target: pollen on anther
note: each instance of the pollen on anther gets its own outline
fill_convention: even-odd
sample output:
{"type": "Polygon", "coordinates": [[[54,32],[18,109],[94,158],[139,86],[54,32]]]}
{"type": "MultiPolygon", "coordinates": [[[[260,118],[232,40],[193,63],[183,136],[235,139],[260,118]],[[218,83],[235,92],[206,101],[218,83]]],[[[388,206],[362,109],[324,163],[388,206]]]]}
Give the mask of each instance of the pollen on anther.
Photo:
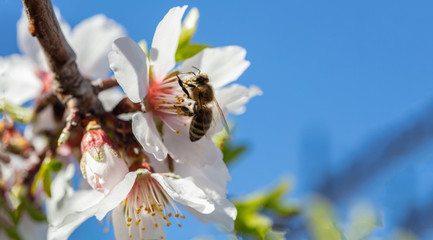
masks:
{"type": "Polygon", "coordinates": [[[156,214],[154,212],[150,215],[152,216],[155,216],[156,214]]]}
{"type": "Polygon", "coordinates": [[[131,216],[130,218],[129,216],[127,219],[128,222],[131,222],[132,220],[131,216]]]}
{"type": "Polygon", "coordinates": [[[143,231],[145,231],[145,227],[144,227],[140,229],[143,231]]]}
{"type": "Polygon", "coordinates": [[[176,134],[179,134],[180,131],[178,130],[177,129],[176,134]]]}
{"type": "Polygon", "coordinates": [[[179,214],[176,213],[175,216],[177,219],[179,216],[179,214]]]}
{"type": "Polygon", "coordinates": [[[182,225],[180,224],[178,224],[178,227],[182,227],[182,225]]]}
{"type": "Polygon", "coordinates": [[[182,214],[181,219],[185,219],[185,216],[183,215],[182,214]]]}
{"type": "Polygon", "coordinates": [[[155,226],[156,229],[158,226],[158,224],[153,225],[155,226]]]}
{"type": "Polygon", "coordinates": [[[129,238],[132,238],[132,234],[129,234],[129,238]]]}
{"type": "Polygon", "coordinates": [[[168,228],[171,224],[169,221],[167,224],[167,226],[168,228]]]}
{"type": "Polygon", "coordinates": [[[137,208],[136,214],[139,214],[141,212],[141,208],[139,208],[138,210],[137,208]]]}
{"type": "Polygon", "coordinates": [[[132,225],[129,223],[126,224],[128,228],[129,227],[132,225]]]}
{"type": "Polygon", "coordinates": [[[182,125],[185,127],[188,125],[185,123],[182,125]]]}
{"type": "Polygon", "coordinates": [[[168,217],[171,217],[172,215],[171,211],[169,214],[168,212],[168,217]]]}
{"type": "Polygon", "coordinates": [[[138,219],[135,223],[136,226],[138,226],[141,221],[141,219],[138,219]]]}

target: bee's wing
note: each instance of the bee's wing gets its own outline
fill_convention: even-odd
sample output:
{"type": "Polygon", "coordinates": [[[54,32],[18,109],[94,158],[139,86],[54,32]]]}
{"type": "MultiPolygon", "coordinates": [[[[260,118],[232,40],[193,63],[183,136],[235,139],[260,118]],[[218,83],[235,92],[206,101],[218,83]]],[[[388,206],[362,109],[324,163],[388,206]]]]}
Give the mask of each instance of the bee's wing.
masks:
{"type": "Polygon", "coordinates": [[[227,123],[225,117],[224,113],[216,100],[215,100],[211,102],[213,106],[212,109],[212,123],[211,127],[207,133],[206,136],[209,138],[211,138],[215,133],[221,131],[222,129],[217,125],[221,124],[224,128],[226,130],[227,134],[230,134],[229,128],[227,123]]]}

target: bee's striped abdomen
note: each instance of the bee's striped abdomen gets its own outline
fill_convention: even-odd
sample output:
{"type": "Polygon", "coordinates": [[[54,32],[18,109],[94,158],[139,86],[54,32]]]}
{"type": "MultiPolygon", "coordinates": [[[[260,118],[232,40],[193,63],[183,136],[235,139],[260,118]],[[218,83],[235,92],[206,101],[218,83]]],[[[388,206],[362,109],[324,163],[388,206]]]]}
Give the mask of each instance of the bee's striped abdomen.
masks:
{"type": "Polygon", "coordinates": [[[197,108],[192,119],[189,132],[190,140],[194,142],[202,138],[210,128],[212,120],[212,110],[206,107],[200,107],[202,108],[197,108]]]}

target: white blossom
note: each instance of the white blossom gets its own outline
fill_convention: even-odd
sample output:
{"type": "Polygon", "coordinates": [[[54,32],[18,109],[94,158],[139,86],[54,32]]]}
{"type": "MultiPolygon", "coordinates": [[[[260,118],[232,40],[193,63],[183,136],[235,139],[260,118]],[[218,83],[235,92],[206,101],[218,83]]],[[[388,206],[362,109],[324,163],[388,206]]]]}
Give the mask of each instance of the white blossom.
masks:
{"type": "MultiPolygon", "coordinates": [[[[253,86],[249,89],[239,85],[232,85],[227,90],[223,87],[237,79],[249,65],[249,61],[245,60],[246,52],[242,47],[232,46],[206,49],[184,62],[179,69],[175,69],[175,54],[177,49],[181,27],[181,22],[186,6],[172,8],[158,25],[152,43],[148,58],[138,45],[131,38],[119,38],[113,44],[113,50],[109,55],[110,66],[114,72],[116,78],[130,100],[134,102],[142,102],[146,111],[137,113],[132,117],[133,127],[133,132],[146,151],[152,153],[158,160],[162,161],[169,155],[177,162],[188,162],[197,165],[213,164],[217,160],[222,159],[222,153],[209,138],[204,137],[196,142],[189,141],[189,130],[191,118],[182,113],[182,107],[192,108],[194,102],[186,96],[178,82],[178,76],[182,78],[182,73],[187,73],[197,68],[209,76],[209,83],[214,87],[216,98],[225,113],[232,112],[241,114],[244,110],[244,105],[251,97],[262,94],[259,88],[253,86]],[[231,99],[225,102],[224,99],[231,99]]],[[[212,131],[221,130],[221,125],[212,131]]]]}

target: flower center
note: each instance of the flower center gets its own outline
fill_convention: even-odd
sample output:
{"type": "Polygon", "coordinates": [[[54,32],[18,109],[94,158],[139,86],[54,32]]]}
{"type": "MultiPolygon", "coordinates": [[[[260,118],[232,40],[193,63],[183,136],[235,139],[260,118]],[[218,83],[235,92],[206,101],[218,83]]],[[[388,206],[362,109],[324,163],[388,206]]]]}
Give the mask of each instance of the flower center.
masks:
{"type": "MultiPolygon", "coordinates": [[[[129,238],[132,238],[132,232],[138,232],[131,229],[134,227],[138,228],[139,235],[140,239],[144,239],[145,231],[152,231],[153,229],[148,228],[155,228],[155,229],[163,227],[162,224],[168,226],[172,225],[171,217],[175,217],[174,218],[180,228],[179,217],[185,220],[185,216],[181,214],[181,212],[170,197],[157,181],[151,177],[150,171],[146,171],[148,174],[140,174],[136,180],[133,187],[124,202],[124,209],[126,226],[128,227],[129,234],[129,238]]],[[[148,170],[151,170],[151,168],[144,167],[148,170]]],[[[161,236],[161,240],[165,237],[161,236]]]]}
{"type": "Polygon", "coordinates": [[[191,108],[193,104],[193,100],[189,99],[185,93],[184,93],[179,85],[177,75],[171,74],[161,81],[153,81],[150,87],[149,92],[144,102],[147,110],[152,112],[158,117],[167,123],[175,121],[175,124],[167,124],[174,132],[179,133],[179,129],[173,129],[173,125],[182,126],[187,126],[185,117],[191,116],[191,108]]]}

